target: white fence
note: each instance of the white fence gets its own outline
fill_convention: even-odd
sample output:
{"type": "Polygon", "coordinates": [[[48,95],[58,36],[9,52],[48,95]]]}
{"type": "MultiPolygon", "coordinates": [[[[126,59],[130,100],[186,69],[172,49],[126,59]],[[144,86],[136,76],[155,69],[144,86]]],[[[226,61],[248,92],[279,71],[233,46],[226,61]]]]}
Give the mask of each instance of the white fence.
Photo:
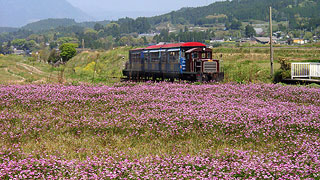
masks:
{"type": "Polygon", "coordinates": [[[295,78],[296,77],[307,78],[311,79],[313,77],[320,77],[320,63],[292,63],[291,66],[291,79],[295,78]]]}

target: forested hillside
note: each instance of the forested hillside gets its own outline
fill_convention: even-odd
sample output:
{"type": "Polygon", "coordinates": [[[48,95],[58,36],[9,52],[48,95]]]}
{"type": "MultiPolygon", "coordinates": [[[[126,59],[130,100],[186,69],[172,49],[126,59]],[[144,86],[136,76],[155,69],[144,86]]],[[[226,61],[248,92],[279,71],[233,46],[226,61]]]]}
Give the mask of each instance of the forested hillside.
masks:
{"type": "Polygon", "coordinates": [[[128,17],[119,19],[115,21],[104,21],[96,22],[92,21],[79,23],[72,19],[49,19],[43,20],[29,24],[18,30],[4,29],[5,33],[0,33],[0,53],[4,54],[8,54],[12,53],[12,46],[20,48],[24,50],[31,51],[47,48],[51,50],[56,48],[63,43],[76,43],[78,47],[83,48],[82,43],[84,39],[85,44],[85,48],[98,49],[108,49],[119,46],[145,46],[149,44],[163,42],[178,42],[197,41],[209,44],[211,39],[218,38],[238,42],[243,37],[251,37],[256,35],[255,27],[259,29],[263,32],[258,36],[265,36],[268,30],[269,5],[273,7],[274,32],[281,32],[276,35],[285,42],[291,38],[303,38],[311,42],[317,42],[320,38],[320,0],[235,0],[231,1],[226,1],[216,2],[207,6],[195,8],[185,8],[162,15],[149,18],[145,17],[141,17],[134,19],[128,17]],[[29,42],[23,47],[15,42],[29,42]]]}
{"type": "Polygon", "coordinates": [[[0,27],[0,33],[9,32],[13,32],[18,30],[18,28],[4,27],[0,27]]]}
{"type": "Polygon", "coordinates": [[[63,18],[65,19],[54,19],[50,18],[50,19],[41,20],[36,22],[30,23],[22,27],[22,29],[29,30],[36,32],[48,30],[53,29],[60,27],[64,27],[77,26],[81,27],[94,28],[94,26],[97,22],[98,23],[102,25],[107,25],[110,21],[89,22],[83,22],[79,23],[77,22],[73,19],[63,18]]]}
{"type": "Polygon", "coordinates": [[[227,22],[231,22],[235,19],[242,21],[255,20],[262,20],[264,21],[268,19],[269,11],[269,6],[273,6],[273,16],[274,20],[279,21],[289,20],[291,28],[316,26],[320,25],[320,0],[236,0],[230,1],[216,2],[208,6],[193,8],[183,8],[177,11],[174,11],[170,13],[150,18],[150,23],[154,25],[163,22],[170,21],[175,24],[183,24],[187,23],[200,25],[204,23],[227,22]]]}

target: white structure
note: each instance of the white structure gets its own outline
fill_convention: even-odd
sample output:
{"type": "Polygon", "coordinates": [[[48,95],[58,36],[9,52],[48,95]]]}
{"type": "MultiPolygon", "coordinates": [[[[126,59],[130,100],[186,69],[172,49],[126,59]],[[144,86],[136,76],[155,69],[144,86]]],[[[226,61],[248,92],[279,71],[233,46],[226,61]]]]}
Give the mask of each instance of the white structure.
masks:
{"type": "Polygon", "coordinates": [[[263,35],[264,33],[264,32],[263,28],[254,28],[255,31],[257,35],[263,35]]]}
{"type": "Polygon", "coordinates": [[[291,66],[291,79],[296,78],[294,77],[307,78],[311,79],[313,77],[320,77],[320,63],[292,63],[291,66]]]}

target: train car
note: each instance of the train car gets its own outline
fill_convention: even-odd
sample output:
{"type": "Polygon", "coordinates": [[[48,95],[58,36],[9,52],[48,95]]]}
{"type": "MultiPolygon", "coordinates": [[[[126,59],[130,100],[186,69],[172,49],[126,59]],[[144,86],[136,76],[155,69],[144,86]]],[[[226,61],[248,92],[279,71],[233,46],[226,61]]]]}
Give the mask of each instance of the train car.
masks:
{"type": "Polygon", "coordinates": [[[212,49],[208,48],[204,44],[197,42],[185,42],[187,43],[164,44],[151,46],[144,48],[134,49],[129,51],[129,60],[126,64],[123,74],[127,79],[142,80],[151,80],[161,79],[159,80],[169,79],[172,81],[175,79],[194,81],[222,81],[224,78],[224,74],[222,70],[221,60],[212,59],[212,49]]]}

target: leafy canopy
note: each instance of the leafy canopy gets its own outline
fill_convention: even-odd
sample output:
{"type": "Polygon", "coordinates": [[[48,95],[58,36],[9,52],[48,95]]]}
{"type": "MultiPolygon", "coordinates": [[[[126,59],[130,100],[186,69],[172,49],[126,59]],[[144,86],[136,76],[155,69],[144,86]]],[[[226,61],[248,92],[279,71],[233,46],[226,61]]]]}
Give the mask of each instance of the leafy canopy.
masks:
{"type": "Polygon", "coordinates": [[[61,50],[60,55],[61,59],[62,57],[63,62],[66,62],[76,55],[76,49],[77,45],[75,44],[69,43],[66,43],[62,44],[59,48],[60,52],[61,50]]]}

